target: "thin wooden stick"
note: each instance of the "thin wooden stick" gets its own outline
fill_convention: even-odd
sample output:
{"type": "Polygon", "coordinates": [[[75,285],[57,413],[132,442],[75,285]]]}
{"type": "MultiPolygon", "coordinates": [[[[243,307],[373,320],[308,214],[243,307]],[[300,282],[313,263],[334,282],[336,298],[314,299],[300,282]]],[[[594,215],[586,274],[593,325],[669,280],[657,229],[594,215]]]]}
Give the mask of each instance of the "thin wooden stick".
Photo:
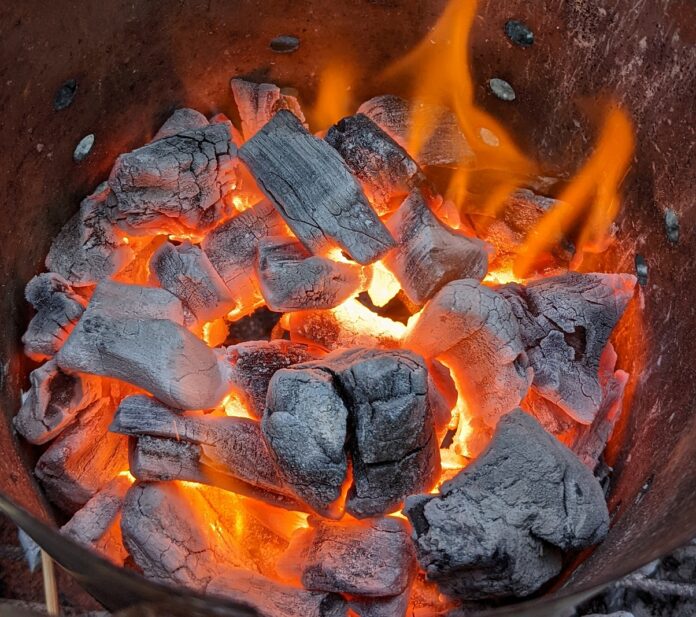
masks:
{"type": "Polygon", "coordinates": [[[45,601],[48,614],[52,616],[59,616],[60,614],[58,591],[53,561],[47,553],[41,550],[42,573],[43,577],[45,601]]]}

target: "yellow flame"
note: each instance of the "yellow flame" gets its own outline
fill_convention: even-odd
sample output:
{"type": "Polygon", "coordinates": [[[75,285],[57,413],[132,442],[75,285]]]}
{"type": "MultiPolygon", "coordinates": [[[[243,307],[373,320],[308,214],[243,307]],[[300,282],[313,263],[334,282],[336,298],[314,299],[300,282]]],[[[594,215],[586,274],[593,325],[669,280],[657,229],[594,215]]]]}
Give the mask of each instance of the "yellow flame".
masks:
{"type": "Polygon", "coordinates": [[[367,291],[370,298],[374,305],[378,307],[383,307],[393,298],[397,295],[401,288],[401,285],[392,272],[382,261],[376,261],[372,266],[372,276],[367,291]]]}
{"type": "Polygon", "coordinates": [[[403,324],[377,314],[353,298],[346,301],[337,307],[331,310],[342,327],[356,334],[377,339],[384,339],[400,341],[406,332],[406,326],[403,324]]]}
{"type": "Polygon", "coordinates": [[[246,405],[236,393],[229,393],[223,400],[220,406],[228,417],[253,418],[246,405]]]}
{"type": "Polygon", "coordinates": [[[202,327],[202,339],[211,347],[216,347],[223,344],[228,334],[228,329],[227,324],[224,319],[220,318],[209,322],[204,323],[202,327]]]}
{"type": "Polygon", "coordinates": [[[469,457],[470,453],[467,444],[473,433],[473,429],[470,423],[471,417],[468,406],[461,388],[457,381],[451,368],[441,357],[439,360],[445,367],[449,369],[457,392],[457,401],[452,411],[452,415],[449,428],[456,431],[450,449],[453,452],[449,462],[453,462],[460,457],[469,457]]]}
{"type": "Polygon", "coordinates": [[[606,249],[610,227],[619,211],[621,202],[619,191],[619,186],[625,176],[634,148],[634,139],[632,123],[625,111],[617,107],[612,107],[606,117],[595,149],[566,189],[558,197],[559,203],[545,214],[526,239],[520,250],[514,265],[515,272],[523,276],[529,273],[539,255],[548,250],[571,232],[575,231],[577,254],[581,259],[582,251],[594,252],[606,249]]]}
{"type": "Polygon", "coordinates": [[[524,283],[524,279],[516,275],[511,268],[506,268],[504,269],[488,271],[482,282],[485,284],[496,285],[511,283],[524,283]]]}
{"type": "Polygon", "coordinates": [[[313,108],[308,114],[312,127],[319,130],[326,129],[342,118],[352,113],[352,83],[355,78],[354,67],[346,61],[338,60],[326,66],[320,76],[318,92],[313,108]]]}
{"type": "Polygon", "coordinates": [[[125,470],[118,473],[118,477],[124,477],[128,479],[131,483],[135,482],[135,478],[131,473],[129,470],[125,470]]]}

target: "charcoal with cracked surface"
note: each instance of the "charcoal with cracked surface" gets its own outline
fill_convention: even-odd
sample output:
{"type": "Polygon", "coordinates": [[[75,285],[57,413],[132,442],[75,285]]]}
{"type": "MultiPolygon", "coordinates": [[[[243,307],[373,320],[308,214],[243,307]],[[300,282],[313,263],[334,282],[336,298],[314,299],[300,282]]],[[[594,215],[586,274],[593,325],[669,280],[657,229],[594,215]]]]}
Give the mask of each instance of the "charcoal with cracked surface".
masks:
{"type": "Polygon", "coordinates": [[[229,127],[225,124],[215,124],[188,130],[155,141],[118,157],[108,179],[112,194],[108,204],[110,220],[126,232],[141,235],[166,232],[175,234],[198,233],[210,229],[230,216],[234,210],[230,195],[236,185],[236,147],[232,141],[229,127]]]}
{"type": "Polygon", "coordinates": [[[471,464],[443,486],[439,494],[414,496],[408,499],[404,511],[413,526],[418,560],[429,578],[436,581],[447,595],[467,599],[482,599],[513,596],[524,597],[535,591],[561,570],[561,551],[585,548],[602,540],[608,531],[609,517],[601,486],[588,468],[569,450],[545,431],[535,419],[518,409],[501,418],[493,438],[487,449],[471,464]]]}
{"type": "Polygon", "coordinates": [[[614,327],[620,318],[632,296],[636,280],[634,275],[570,272],[566,274],[533,281],[526,285],[510,284],[499,287],[498,292],[508,300],[519,324],[523,344],[534,372],[533,387],[542,395],[565,411],[571,418],[583,424],[590,424],[596,415],[603,396],[598,378],[600,358],[614,327]]]}
{"type": "Polygon", "coordinates": [[[412,190],[427,184],[427,178],[418,165],[403,148],[366,115],[359,113],[342,119],[330,128],[325,138],[326,142],[336,149],[348,166],[354,176],[358,178],[367,197],[377,213],[382,216],[394,210],[405,196],[412,190]]]}
{"type": "Polygon", "coordinates": [[[58,274],[47,272],[33,277],[26,286],[25,293],[26,300],[36,309],[36,313],[30,322],[22,338],[25,354],[31,358],[38,361],[54,356],[59,350],[82,315],[87,302],[81,296],[74,292],[68,281],[58,274]]]}
{"type": "Polygon", "coordinates": [[[384,263],[394,274],[411,302],[421,306],[446,284],[459,279],[483,279],[488,269],[488,245],[476,238],[470,237],[443,224],[430,209],[420,191],[412,191],[387,222],[387,227],[397,242],[397,247],[384,258],[384,263]]]}
{"type": "Polygon", "coordinates": [[[211,124],[204,115],[196,110],[189,108],[181,108],[174,111],[170,117],[166,120],[155,135],[152,141],[174,136],[189,130],[201,129],[211,124]]]}
{"type": "Polygon", "coordinates": [[[47,269],[61,275],[74,286],[87,286],[95,284],[119,273],[134,259],[135,255],[131,247],[123,242],[122,234],[109,219],[109,205],[113,200],[113,195],[107,183],[101,183],[94,192],[82,201],[78,212],[70,218],[53,241],[45,262],[47,269]]]}
{"type": "Polygon", "coordinates": [[[100,379],[84,374],[67,374],[59,369],[53,358],[30,373],[29,377],[31,386],[23,400],[19,411],[13,419],[13,424],[18,433],[32,444],[43,444],[51,440],[73,422],[81,411],[102,396],[102,388],[100,379]]]}
{"type": "Polygon", "coordinates": [[[448,283],[426,304],[418,320],[407,332],[402,346],[422,353],[426,359],[439,358],[449,366],[467,401],[472,414],[483,419],[490,427],[494,427],[499,417],[518,405],[526,393],[532,380],[532,371],[522,343],[519,327],[513,313],[513,307],[504,296],[474,280],[466,279],[448,283]]]}
{"type": "Polygon", "coordinates": [[[312,253],[321,254],[337,245],[358,263],[367,264],[379,259],[394,246],[394,241],[370,205],[360,186],[336,150],[307,131],[292,113],[282,109],[239,150],[240,159],[246,164],[262,190],[273,203],[297,237],[312,253]]]}
{"type": "Polygon", "coordinates": [[[274,311],[281,312],[312,309],[317,310],[333,308],[357,293],[363,283],[362,268],[354,263],[332,261],[326,257],[312,255],[303,245],[292,238],[284,237],[271,237],[260,241],[258,251],[257,274],[262,295],[268,307],[274,311]]]}
{"type": "Polygon", "coordinates": [[[279,370],[300,363],[315,359],[320,355],[318,350],[303,344],[280,339],[269,341],[249,341],[229,346],[225,350],[224,358],[230,363],[229,378],[236,392],[242,399],[253,416],[261,419],[266,403],[266,397],[269,383],[273,375],[279,370]]]}

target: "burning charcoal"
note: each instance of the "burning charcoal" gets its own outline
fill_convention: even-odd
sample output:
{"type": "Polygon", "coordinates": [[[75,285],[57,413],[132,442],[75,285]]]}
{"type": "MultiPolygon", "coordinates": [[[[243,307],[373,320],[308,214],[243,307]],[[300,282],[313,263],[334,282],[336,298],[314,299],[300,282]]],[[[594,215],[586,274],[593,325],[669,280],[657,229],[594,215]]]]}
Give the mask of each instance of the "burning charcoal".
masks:
{"type": "Polygon", "coordinates": [[[303,586],[308,590],[336,592],[372,597],[397,596],[407,588],[415,573],[416,567],[415,555],[407,527],[402,520],[394,518],[380,518],[361,523],[351,522],[333,522],[317,519],[311,521],[314,526],[305,532],[305,537],[300,539],[302,546],[299,566],[303,586]]]}
{"type": "Polygon", "coordinates": [[[154,136],[153,141],[177,135],[190,130],[202,129],[206,127],[210,124],[204,115],[197,111],[189,108],[182,108],[176,110],[165,122],[154,136]]]}
{"type": "Polygon", "coordinates": [[[470,600],[511,596],[523,597],[535,591],[561,570],[561,550],[581,549],[601,541],[607,533],[609,518],[601,487],[590,471],[564,446],[551,436],[530,416],[518,409],[500,419],[492,441],[486,451],[453,479],[443,484],[440,494],[415,496],[407,500],[405,511],[413,526],[419,561],[430,579],[437,581],[446,594],[470,600]]]}
{"type": "Polygon", "coordinates": [[[251,139],[279,110],[286,110],[290,112],[298,119],[300,123],[305,124],[305,119],[299,104],[296,98],[282,93],[278,87],[272,84],[257,84],[236,78],[231,80],[230,84],[242,123],[242,130],[245,140],[251,139]]]}
{"type": "Polygon", "coordinates": [[[458,393],[450,372],[448,368],[435,359],[428,363],[428,394],[429,404],[432,412],[434,424],[439,437],[442,436],[452,418],[452,410],[456,406],[458,398],[458,393]]]}
{"type": "Polygon", "coordinates": [[[347,605],[339,594],[307,591],[281,584],[254,572],[228,567],[221,575],[213,579],[207,587],[207,593],[223,597],[248,604],[266,617],[347,617],[347,605]]]}
{"type": "Polygon", "coordinates": [[[567,274],[533,281],[526,286],[511,284],[500,287],[499,292],[509,300],[520,326],[522,340],[534,372],[534,387],[538,392],[561,408],[578,423],[590,424],[596,415],[601,399],[601,389],[598,379],[599,360],[610,335],[632,296],[636,280],[631,274],[584,274],[572,272],[567,274]]]}
{"type": "Polygon", "coordinates": [[[122,470],[127,469],[127,440],[122,436],[108,433],[107,429],[113,412],[113,405],[109,399],[102,398],[92,404],[79,414],[76,423],[64,430],[41,456],[37,463],[35,472],[50,500],[66,512],[74,512],[86,503],[93,495],[122,470]]]}
{"type": "Polygon", "coordinates": [[[501,295],[473,280],[459,280],[447,284],[426,304],[418,320],[408,331],[403,346],[418,351],[428,359],[438,357],[450,367],[453,376],[470,408],[471,414],[482,418],[490,427],[494,427],[499,417],[517,405],[525,395],[532,380],[532,371],[523,347],[518,324],[514,317],[512,305],[501,295]]]}
{"type": "Polygon", "coordinates": [[[297,368],[278,370],[270,380],[262,426],[263,435],[278,462],[280,472],[295,494],[321,515],[332,517],[338,514],[334,503],[338,498],[347,473],[347,458],[344,450],[347,434],[348,412],[333,383],[332,376],[320,368],[297,368]]]}
{"type": "Polygon", "coordinates": [[[235,210],[229,194],[236,185],[236,147],[232,142],[229,128],[224,124],[214,124],[202,128],[189,130],[157,140],[133,151],[119,156],[111,172],[108,182],[113,194],[110,204],[110,219],[126,231],[142,235],[165,232],[174,233],[200,232],[211,228],[223,221],[235,210]]]}
{"type": "Polygon", "coordinates": [[[488,252],[486,244],[475,238],[471,238],[446,226],[431,212],[419,191],[413,191],[387,222],[387,227],[397,242],[397,247],[385,257],[384,262],[396,276],[409,299],[417,305],[422,305],[446,284],[459,279],[481,279],[486,275],[488,264],[488,252]]]}
{"type": "Polygon", "coordinates": [[[289,331],[291,340],[316,345],[327,350],[333,350],[352,347],[373,347],[394,348],[399,347],[406,328],[404,324],[376,314],[355,299],[351,299],[333,309],[320,311],[303,311],[286,313],[281,321],[285,329],[289,331]]]}
{"type": "Polygon", "coordinates": [[[67,222],[51,245],[45,264],[48,270],[58,273],[75,286],[93,285],[118,273],[134,259],[134,251],[122,241],[108,217],[107,201],[113,198],[107,183],[102,183],[95,192],[82,201],[78,212],[67,222]]]}
{"type": "Polygon", "coordinates": [[[89,302],[88,312],[95,312],[100,311],[124,317],[138,317],[163,320],[168,320],[180,325],[184,324],[184,313],[181,302],[178,298],[169,291],[155,287],[128,284],[112,281],[104,281],[97,286],[89,302]]]}
{"type": "Polygon", "coordinates": [[[249,313],[264,303],[259,288],[255,270],[255,266],[259,241],[266,237],[285,233],[286,227],[282,219],[270,203],[265,201],[246,210],[212,231],[202,241],[202,249],[229,289],[234,291],[237,302],[236,312],[241,316],[249,313]]]}
{"type": "Polygon", "coordinates": [[[305,345],[283,340],[273,341],[250,341],[231,346],[226,348],[225,357],[231,365],[229,378],[236,391],[242,398],[252,415],[260,419],[266,405],[266,396],[269,383],[273,375],[280,369],[317,358],[318,353],[305,345]]]}
{"type": "Polygon", "coordinates": [[[577,432],[580,425],[567,414],[557,405],[543,396],[532,386],[519,406],[526,412],[532,415],[544,428],[548,432],[556,437],[564,444],[569,445],[572,441],[577,432]]]}
{"type": "Polygon", "coordinates": [[[361,598],[357,597],[351,598],[349,605],[358,617],[407,617],[407,611],[409,606],[411,594],[411,588],[407,587],[403,592],[395,596],[380,598],[361,598]]]}
{"type": "Polygon", "coordinates": [[[404,149],[363,113],[343,119],[330,128],[325,139],[332,147],[336,149],[348,166],[354,176],[358,178],[366,195],[378,214],[382,216],[394,210],[405,196],[414,189],[427,184],[427,179],[416,163],[404,149]]]}
{"type": "Polygon", "coordinates": [[[187,241],[178,246],[166,242],[154,254],[150,263],[151,272],[162,287],[178,297],[192,316],[191,320],[197,323],[211,321],[226,314],[235,307],[236,303],[230,291],[205,254],[201,249],[187,241]]]}
{"type": "Polygon", "coordinates": [[[125,474],[116,477],[92,497],[61,529],[61,533],[80,544],[93,549],[117,565],[123,565],[128,554],[123,544],[120,528],[120,513],[124,497],[133,481],[125,474]]]}
{"type": "MultiPolygon", "coordinates": [[[[474,154],[459,126],[455,116],[451,111],[443,107],[421,103],[416,105],[415,110],[419,117],[428,123],[423,129],[423,134],[430,136],[416,154],[410,153],[420,165],[432,165],[473,164],[474,154]]],[[[414,111],[409,103],[403,99],[392,95],[381,95],[364,102],[357,111],[367,116],[401,146],[408,149],[408,137],[411,131],[411,124],[414,111]]]]}
{"type": "Polygon", "coordinates": [[[321,253],[338,244],[354,260],[362,264],[368,264],[380,258],[394,245],[394,241],[371,207],[359,185],[337,152],[326,143],[310,134],[290,112],[281,110],[251,139],[242,146],[238,154],[257,181],[260,187],[273,203],[300,241],[313,253],[321,253]]]}
{"type": "Polygon", "coordinates": [[[222,575],[227,569],[236,567],[255,568],[254,564],[235,538],[233,529],[229,529],[219,523],[220,515],[196,488],[183,486],[173,483],[136,483],[126,494],[122,512],[121,525],[124,543],[135,563],[149,580],[176,586],[182,585],[198,591],[204,591],[208,583],[222,575]]]}
{"type": "Polygon", "coordinates": [[[262,240],[259,244],[257,271],[261,292],[269,308],[278,312],[313,309],[327,309],[335,307],[357,293],[363,281],[362,268],[356,264],[333,261],[325,257],[311,255],[304,246],[292,238],[282,237],[273,237],[262,240]]]}
{"type": "Polygon", "coordinates": [[[76,419],[77,414],[96,401],[102,394],[100,379],[85,375],[70,375],[63,372],[57,367],[55,360],[50,360],[30,373],[31,387],[23,401],[19,411],[13,420],[14,427],[28,442],[35,444],[43,444],[55,437],[76,419]]]}
{"type": "Polygon", "coordinates": [[[395,510],[407,495],[431,489],[440,475],[439,452],[428,395],[428,374],[422,359],[414,353],[403,350],[358,349],[332,353],[317,361],[300,366],[324,367],[334,375],[338,389],[351,415],[351,423],[354,427],[354,436],[348,445],[352,457],[354,483],[349,492],[346,507],[348,512],[358,518],[380,515],[395,510]]]}
{"type": "Polygon", "coordinates": [[[68,282],[58,274],[52,273],[43,273],[32,278],[27,285],[25,292],[25,297],[37,311],[22,338],[26,355],[35,360],[42,360],[53,356],[61,347],[84,311],[85,300],[74,292],[68,282]]]}
{"type": "Polygon", "coordinates": [[[226,394],[227,386],[223,379],[222,368],[214,351],[182,326],[162,316],[182,311],[180,302],[171,303],[166,297],[176,298],[164,290],[108,283],[99,285],[87,310],[57,356],[58,366],[67,372],[81,372],[117,378],[150,392],[169,405],[182,409],[205,409],[217,406],[226,394]],[[142,304],[124,305],[107,302],[112,292],[121,289],[124,293],[123,300],[129,297],[140,298],[142,304]],[[148,302],[153,298],[163,299],[162,303],[148,302]]]}

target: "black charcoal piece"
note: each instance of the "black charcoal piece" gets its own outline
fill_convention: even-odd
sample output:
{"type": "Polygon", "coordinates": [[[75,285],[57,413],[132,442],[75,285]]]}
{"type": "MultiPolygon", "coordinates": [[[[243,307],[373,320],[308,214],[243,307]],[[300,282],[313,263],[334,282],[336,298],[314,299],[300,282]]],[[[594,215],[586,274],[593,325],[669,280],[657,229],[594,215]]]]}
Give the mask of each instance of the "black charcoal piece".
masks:
{"type": "Polygon", "coordinates": [[[474,280],[466,279],[451,282],[442,288],[425,306],[418,320],[407,333],[403,345],[424,355],[426,359],[439,358],[448,365],[467,402],[472,416],[480,417],[491,428],[495,426],[499,417],[518,405],[526,393],[532,380],[532,370],[523,346],[519,327],[510,302],[500,294],[474,280]]]}
{"type": "Polygon", "coordinates": [[[459,279],[482,279],[487,272],[489,251],[486,244],[476,238],[469,237],[444,225],[431,211],[419,191],[412,191],[386,224],[398,246],[385,257],[384,264],[396,275],[410,301],[421,306],[446,284],[459,279]]]}
{"type": "Polygon", "coordinates": [[[230,83],[231,88],[241,119],[243,136],[245,140],[251,139],[263,126],[267,124],[278,111],[285,110],[294,115],[300,123],[305,124],[305,119],[299,103],[295,97],[281,92],[280,88],[273,84],[264,83],[258,84],[241,79],[233,78],[230,83]]]}
{"type": "Polygon", "coordinates": [[[262,426],[264,438],[275,457],[281,474],[297,496],[322,516],[334,517],[340,515],[335,503],[339,496],[346,477],[348,465],[345,450],[347,431],[348,412],[334,385],[331,375],[320,368],[294,368],[278,370],[270,380],[262,426]]]}
{"type": "Polygon", "coordinates": [[[281,236],[263,239],[259,244],[257,267],[257,274],[262,295],[268,307],[272,310],[282,312],[297,310],[326,309],[335,307],[357,293],[363,283],[362,266],[352,263],[334,261],[324,257],[312,255],[302,244],[291,238],[281,236]]]}
{"type": "Polygon", "coordinates": [[[338,244],[354,260],[363,265],[378,259],[394,246],[394,241],[372,208],[359,185],[338,153],[325,142],[311,135],[291,112],[281,110],[239,150],[239,156],[248,167],[262,190],[273,203],[300,241],[313,253],[321,253],[338,244]]]}
{"type": "Polygon", "coordinates": [[[300,40],[298,37],[290,35],[281,35],[271,40],[270,47],[275,53],[291,53],[297,50],[300,44],[300,40]]]}
{"type": "Polygon", "coordinates": [[[186,108],[182,108],[176,110],[164,123],[155,135],[153,141],[176,135],[189,130],[202,129],[210,124],[204,115],[194,109],[186,108]]]}
{"type": "Polygon", "coordinates": [[[279,370],[300,363],[315,359],[319,355],[317,351],[312,349],[305,345],[284,340],[275,340],[271,341],[250,341],[226,347],[225,358],[230,364],[229,378],[239,396],[243,399],[252,415],[261,419],[266,403],[266,396],[269,383],[273,375],[279,370]]]}
{"type": "Polygon", "coordinates": [[[379,215],[384,215],[394,210],[405,196],[412,190],[427,184],[427,179],[417,164],[402,147],[369,118],[363,114],[357,114],[343,119],[329,129],[325,139],[341,156],[354,176],[358,178],[367,197],[379,215]]]}
{"type": "Polygon", "coordinates": [[[473,151],[459,126],[455,115],[447,108],[434,105],[418,104],[413,108],[408,101],[392,95],[381,95],[368,100],[359,107],[358,112],[367,116],[399,144],[408,151],[408,140],[411,128],[414,109],[422,119],[427,120],[428,124],[423,127],[423,132],[430,135],[417,153],[408,152],[420,165],[449,165],[456,164],[471,165],[475,158],[473,151]]]}
{"type": "Polygon", "coordinates": [[[35,360],[41,360],[54,356],[61,347],[84,312],[86,301],[74,291],[68,282],[58,274],[50,272],[37,275],[30,280],[25,289],[25,299],[36,309],[36,313],[30,322],[22,338],[25,354],[35,360]]]}
{"type": "Polygon", "coordinates": [[[307,545],[302,552],[300,567],[303,586],[308,590],[337,592],[372,597],[396,596],[406,590],[415,573],[416,565],[414,548],[409,535],[409,531],[403,520],[392,518],[379,518],[357,524],[353,522],[334,522],[310,518],[313,526],[304,533],[308,536],[300,540],[307,545]]]}
{"type": "Polygon", "coordinates": [[[679,243],[679,234],[680,228],[678,215],[673,209],[668,209],[665,211],[664,218],[665,230],[668,240],[675,245],[679,243]]]}
{"type": "Polygon", "coordinates": [[[150,271],[161,287],[178,297],[191,316],[191,322],[200,323],[214,320],[228,313],[237,305],[231,292],[203,251],[198,247],[187,241],[177,246],[167,242],[159,247],[150,260],[150,271]]]}
{"type": "Polygon", "coordinates": [[[542,395],[561,408],[576,421],[585,424],[591,423],[597,413],[602,397],[598,374],[600,358],[612,332],[633,294],[636,277],[626,274],[589,274],[572,272],[567,274],[532,281],[525,286],[510,284],[499,287],[499,293],[507,298],[519,323],[522,340],[534,372],[533,387],[542,395]]]}
{"type": "Polygon", "coordinates": [[[585,548],[602,540],[608,531],[609,516],[601,487],[590,471],[569,450],[550,435],[529,415],[518,409],[502,418],[488,447],[474,462],[442,486],[440,494],[414,496],[407,500],[405,512],[412,524],[418,558],[429,579],[436,581],[447,595],[468,600],[528,596],[561,571],[561,551],[585,548]]]}
{"type": "Polygon", "coordinates": [[[282,235],[285,231],[286,227],[282,219],[273,207],[268,201],[264,201],[242,212],[212,231],[202,240],[201,247],[206,255],[235,297],[237,304],[237,312],[239,316],[250,313],[263,303],[255,270],[255,266],[259,241],[270,236],[282,235]]]}
{"type": "Polygon", "coordinates": [[[113,199],[110,188],[104,182],[93,193],[81,202],[79,211],[68,221],[54,239],[45,262],[47,269],[59,274],[75,286],[93,285],[118,273],[134,259],[134,251],[124,242],[108,217],[108,202],[113,199]]]}
{"type": "Polygon", "coordinates": [[[101,380],[90,375],[66,374],[57,367],[55,360],[50,360],[30,373],[29,377],[31,386],[23,400],[21,408],[13,420],[14,427],[28,442],[35,444],[43,444],[52,439],[72,423],[80,412],[102,396],[101,380]]]}
{"type": "Polygon", "coordinates": [[[69,107],[72,103],[76,94],[78,87],[77,81],[74,79],[70,79],[65,81],[56,92],[53,101],[53,107],[55,111],[60,111],[69,107]]]}
{"type": "Polygon", "coordinates": [[[118,157],[107,181],[114,195],[109,203],[111,220],[125,231],[138,234],[202,232],[212,228],[230,216],[234,211],[230,193],[236,187],[236,147],[232,141],[229,127],[224,124],[213,124],[202,128],[189,130],[154,141],[142,147],[118,157]]]}

